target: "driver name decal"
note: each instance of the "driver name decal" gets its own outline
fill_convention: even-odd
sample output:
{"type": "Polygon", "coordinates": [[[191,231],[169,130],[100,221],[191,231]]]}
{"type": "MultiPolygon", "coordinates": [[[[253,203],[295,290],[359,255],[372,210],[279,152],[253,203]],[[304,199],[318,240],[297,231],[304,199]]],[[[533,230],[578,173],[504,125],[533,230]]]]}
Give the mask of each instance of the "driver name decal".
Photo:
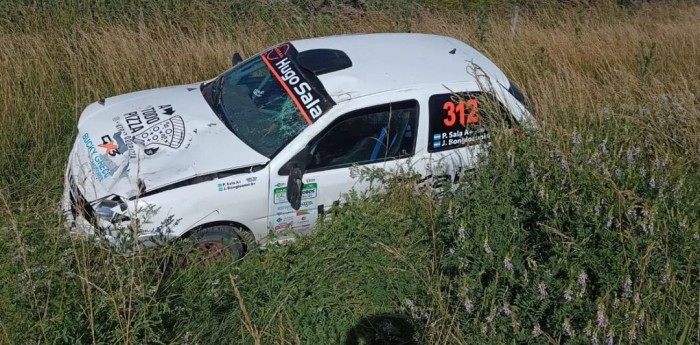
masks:
{"type": "Polygon", "coordinates": [[[294,92],[297,99],[301,101],[304,109],[311,117],[314,121],[322,114],[322,110],[319,104],[320,99],[311,92],[312,90],[307,82],[300,82],[300,79],[292,67],[289,58],[285,57],[284,59],[277,62],[274,65],[280,73],[281,79],[289,85],[294,92]]]}
{"type": "Polygon", "coordinates": [[[304,72],[296,63],[295,58],[298,53],[291,43],[284,43],[261,54],[261,58],[271,72],[298,108],[307,124],[311,124],[335,104],[325,92],[322,85],[316,76],[309,72],[304,72]]]}

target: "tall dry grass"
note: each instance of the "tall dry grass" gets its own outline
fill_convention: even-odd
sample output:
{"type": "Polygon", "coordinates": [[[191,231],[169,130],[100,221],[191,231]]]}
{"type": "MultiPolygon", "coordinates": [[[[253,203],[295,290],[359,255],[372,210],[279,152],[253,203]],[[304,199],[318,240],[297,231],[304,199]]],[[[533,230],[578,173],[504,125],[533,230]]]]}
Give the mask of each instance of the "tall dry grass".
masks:
{"type": "MultiPolygon", "coordinates": [[[[651,6],[633,10],[608,6],[567,8],[554,10],[520,10],[515,28],[509,12],[491,13],[481,19],[478,13],[442,12],[417,9],[409,19],[395,18],[391,12],[376,12],[267,18],[249,18],[232,22],[217,20],[218,13],[202,10],[198,15],[173,21],[171,17],[135,18],[124,24],[112,21],[77,21],[73,26],[62,26],[47,19],[44,26],[31,32],[1,32],[0,40],[0,83],[2,87],[0,106],[0,163],[3,189],[16,201],[15,193],[37,176],[48,176],[54,182],[64,160],[53,158],[63,156],[73,138],[76,119],[84,106],[103,97],[141,89],[208,79],[228,67],[232,51],[249,55],[282,40],[324,35],[362,32],[413,31],[453,36],[477,47],[507,71],[533,101],[538,114],[551,126],[581,130],[604,121],[614,124],[623,119],[637,123],[640,134],[661,130],[669,132],[667,144],[698,147],[698,96],[700,68],[699,7],[682,4],[651,6]],[[630,114],[644,111],[643,107],[664,107],[670,105],[669,116],[655,119],[637,118],[630,114]],[[687,111],[672,113],[673,106],[687,111]]],[[[699,150],[691,150],[692,157],[697,159],[699,150]]]]}

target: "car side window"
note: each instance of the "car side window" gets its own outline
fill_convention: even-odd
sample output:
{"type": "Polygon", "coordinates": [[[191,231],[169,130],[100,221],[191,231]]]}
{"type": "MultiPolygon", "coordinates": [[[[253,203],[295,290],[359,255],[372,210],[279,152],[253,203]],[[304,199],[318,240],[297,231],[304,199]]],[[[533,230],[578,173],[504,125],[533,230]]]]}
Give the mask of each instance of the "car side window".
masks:
{"type": "Polygon", "coordinates": [[[515,120],[492,94],[479,92],[457,93],[450,93],[432,95],[429,100],[429,133],[428,152],[438,152],[468,146],[481,144],[490,140],[487,128],[498,125],[512,126],[515,120]]]}
{"type": "Polygon", "coordinates": [[[348,113],[333,123],[315,139],[310,144],[310,153],[307,165],[307,170],[312,171],[324,170],[345,167],[355,164],[367,164],[411,156],[414,152],[418,112],[418,101],[411,100],[376,106],[348,113]]]}

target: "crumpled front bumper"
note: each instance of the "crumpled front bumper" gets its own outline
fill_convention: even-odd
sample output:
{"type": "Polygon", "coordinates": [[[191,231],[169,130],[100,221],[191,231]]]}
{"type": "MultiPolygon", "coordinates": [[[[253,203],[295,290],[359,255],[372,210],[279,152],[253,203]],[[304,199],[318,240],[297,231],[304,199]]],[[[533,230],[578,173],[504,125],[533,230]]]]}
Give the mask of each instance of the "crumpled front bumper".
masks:
{"type": "Polygon", "coordinates": [[[66,230],[75,235],[80,236],[90,236],[99,235],[111,243],[115,243],[115,238],[108,229],[113,225],[101,219],[95,213],[94,205],[87,201],[73,177],[69,168],[65,174],[64,189],[61,206],[62,206],[62,213],[65,219],[65,224],[66,230]]]}

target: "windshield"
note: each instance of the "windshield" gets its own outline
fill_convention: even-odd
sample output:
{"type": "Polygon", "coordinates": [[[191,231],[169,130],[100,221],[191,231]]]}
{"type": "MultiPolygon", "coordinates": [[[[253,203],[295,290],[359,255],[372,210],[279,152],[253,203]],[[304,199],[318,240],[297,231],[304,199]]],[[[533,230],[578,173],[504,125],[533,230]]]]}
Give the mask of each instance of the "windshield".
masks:
{"type": "Polygon", "coordinates": [[[307,123],[292,99],[275,77],[259,55],[226,72],[202,88],[205,98],[215,112],[230,130],[246,144],[264,156],[271,158],[300,133],[306,127],[307,123]]]}

